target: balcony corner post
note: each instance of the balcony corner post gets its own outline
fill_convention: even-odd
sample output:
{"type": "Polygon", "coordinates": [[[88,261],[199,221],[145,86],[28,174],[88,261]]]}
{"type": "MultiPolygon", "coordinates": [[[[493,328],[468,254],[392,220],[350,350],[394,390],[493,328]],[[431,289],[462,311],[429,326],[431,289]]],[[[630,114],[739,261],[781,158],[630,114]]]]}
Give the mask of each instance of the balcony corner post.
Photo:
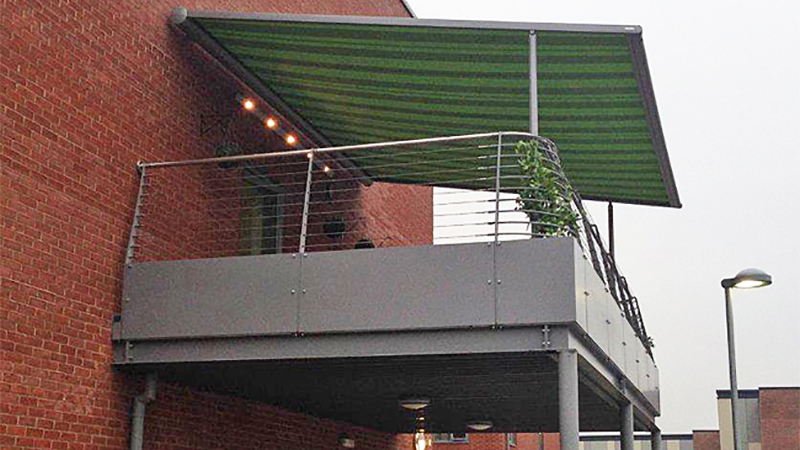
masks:
{"type": "Polygon", "coordinates": [[[662,437],[661,430],[657,429],[653,429],[650,436],[651,440],[651,450],[662,450],[662,437]]]}
{"type": "Polygon", "coordinates": [[[314,165],[315,151],[311,150],[308,154],[308,161],[307,176],[305,188],[303,208],[299,249],[299,254],[302,255],[306,252],[306,245],[308,222],[310,195],[312,184],[313,169],[314,165]]]}
{"type": "Polygon", "coordinates": [[[501,173],[503,141],[503,132],[498,133],[497,149],[495,173],[495,209],[494,232],[494,240],[496,246],[499,240],[500,210],[501,173]]]}
{"type": "Polygon", "coordinates": [[[620,436],[621,446],[621,450],[634,450],[634,419],[633,406],[631,402],[626,402],[621,405],[620,412],[621,431],[620,436]]]}
{"type": "Polygon", "coordinates": [[[125,259],[125,265],[127,266],[133,263],[136,251],[140,225],[139,220],[141,216],[142,202],[147,181],[146,174],[146,167],[140,164],[137,164],[137,171],[139,175],[139,187],[128,242],[125,259]]]}
{"type": "Polygon", "coordinates": [[[578,387],[578,358],[576,350],[563,350],[558,353],[558,383],[560,448],[563,450],[579,450],[579,410],[578,387]]]}

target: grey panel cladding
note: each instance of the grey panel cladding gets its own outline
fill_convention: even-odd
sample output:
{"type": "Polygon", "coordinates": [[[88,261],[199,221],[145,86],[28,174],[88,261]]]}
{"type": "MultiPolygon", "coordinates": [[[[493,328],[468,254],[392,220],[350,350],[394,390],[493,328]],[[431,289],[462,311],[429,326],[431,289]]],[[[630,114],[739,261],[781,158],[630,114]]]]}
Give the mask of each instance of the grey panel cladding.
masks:
{"type": "MultiPolygon", "coordinates": [[[[481,243],[309,253],[306,257],[288,254],[196,260],[138,263],[126,268],[121,330],[116,339],[135,340],[277,336],[298,332],[311,334],[487,328],[495,324],[507,326],[577,324],[653,404],[658,405],[658,372],[625,319],[573,239],[549,238],[502,242],[501,246],[481,243]]],[[[541,332],[530,335],[537,348],[542,344],[541,332]]]]}
{"type": "Polygon", "coordinates": [[[291,293],[299,287],[300,259],[288,254],[181,261],[152,262],[133,264],[126,270],[122,316],[122,339],[191,338],[292,333],[296,331],[298,295],[291,293]]]}
{"type": "Polygon", "coordinates": [[[570,238],[547,238],[504,242],[496,250],[497,278],[500,283],[497,290],[497,323],[503,325],[546,324],[572,322],[577,320],[576,301],[576,241],[570,238]]]}
{"type": "Polygon", "coordinates": [[[435,329],[504,325],[569,323],[576,320],[576,290],[581,283],[576,280],[576,261],[582,262],[576,241],[567,237],[506,242],[496,247],[482,243],[309,253],[303,258],[288,254],[181,261],[153,262],[134,264],[126,270],[121,339],[154,339],[268,335],[298,332],[336,332],[435,329]]]}
{"type": "Polygon", "coordinates": [[[338,252],[309,253],[303,262],[303,287],[306,292],[302,297],[300,307],[300,329],[304,332],[380,331],[393,330],[488,326],[494,324],[494,301],[493,286],[488,282],[492,277],[492,248],[482,243],[460,245],[405,247],[338,252]]]}

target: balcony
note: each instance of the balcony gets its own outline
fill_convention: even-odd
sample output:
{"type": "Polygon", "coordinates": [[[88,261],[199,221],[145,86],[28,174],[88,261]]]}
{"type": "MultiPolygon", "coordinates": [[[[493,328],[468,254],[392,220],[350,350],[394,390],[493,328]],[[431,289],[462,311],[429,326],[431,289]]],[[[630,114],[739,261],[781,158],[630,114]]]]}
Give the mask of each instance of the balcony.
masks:
{"type": "Polygon", "coordinates": [[[531,134],[507,132],[233,156],[203,160],[140,164],[141,183],[125,272],[122,312],[114,326],[115,364],[122,370],[157,372],[164,378],[213,391],[260,400],[294,410],[392,432],[412,432],[420,417],[398,408],[398,398],[424,395],[432,400],[424,415],[430,431],[462,433],[468,420],[490,418],[496,431],[562,431],[574,412],[583,431],[616,431],[624,405],[632,405],[635,428],[650,431],[659,412],[658,372],[638,304],[561,165],[558,150],[551,141],[531,134]],[[405,188],[412,219],[381,217],[368,207],[375,198],[405,188]],[[525,169],[525,159],[537,162],[538,172],[525,169]]]}

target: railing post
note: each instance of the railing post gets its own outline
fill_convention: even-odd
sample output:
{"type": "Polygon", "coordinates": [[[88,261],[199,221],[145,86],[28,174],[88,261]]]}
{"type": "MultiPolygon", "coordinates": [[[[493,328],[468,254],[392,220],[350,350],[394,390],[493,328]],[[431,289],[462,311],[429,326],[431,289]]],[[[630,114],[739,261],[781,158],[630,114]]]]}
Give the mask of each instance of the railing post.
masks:
{"type": "Polygon", "coordinates": [[[140,227],[139,219],[141,215],[142,201],[146,183],[146,167],[139,165],[138,167],[140,175],[140,179],[138,193],[128,243],[125,260],[126,265],[132,264],[135,258],[135,250],[137,247],[138,231],[140,227]]]}
{"type": "Polygon", "coordinates": [[[305,253],[306,247],[307,229],[311,187],[312,187],[312,180],[315,152],[316,151],[312,150],[308,152],[308,163],[307,176],[304,196],[303,211],[301,225],[301,230],[299,248],[299,253],[301,254],[305,253]]]}
{"type": "Polygon", "coordinates": [[[503,132],[499,133],[498,132],[497,154],[496,162],[495,197],[495,213],[494,240],[496,246],[499,240],[500,199],[501,179],[502,143],[503,137],[503,132]]]}

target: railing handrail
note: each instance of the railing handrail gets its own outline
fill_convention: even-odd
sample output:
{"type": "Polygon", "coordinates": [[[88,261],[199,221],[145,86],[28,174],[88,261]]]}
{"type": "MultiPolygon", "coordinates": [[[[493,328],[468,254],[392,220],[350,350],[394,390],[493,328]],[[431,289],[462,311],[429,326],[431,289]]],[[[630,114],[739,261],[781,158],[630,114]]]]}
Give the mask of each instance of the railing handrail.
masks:
{"type": "Polygon", "coordinates": [[[304,155],[310,153],[331,153],[358,150],[365,150],[379,148],[411,146],[423,144],[431,144],[500,136],[520,136],[524,138],[537,138],[538,136],[525,132],[504,131],[500,132],[482,133],[464,135],[396,141],[328,147],[310,148],[278,152],[258,153],[221,157],[204,158],[174,161],[154,162],[138,162],[138,168],[158,168],[217,163],[239,162],[280,157],[304,155]]]}

